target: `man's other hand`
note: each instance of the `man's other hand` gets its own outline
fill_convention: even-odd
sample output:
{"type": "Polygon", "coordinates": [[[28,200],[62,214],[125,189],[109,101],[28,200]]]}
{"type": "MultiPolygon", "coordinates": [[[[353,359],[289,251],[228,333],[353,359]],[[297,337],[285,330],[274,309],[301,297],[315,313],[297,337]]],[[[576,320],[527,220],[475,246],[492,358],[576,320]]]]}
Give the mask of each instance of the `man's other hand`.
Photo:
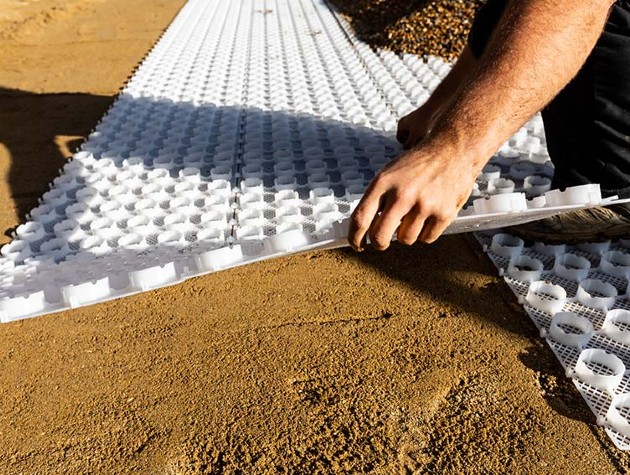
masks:
{"type": "Polygon", "coordinates": [[[427,105],[424,105],[400,119],[397,130],[396,138],[403,146],[407,151],[417,145],[430,132],[439,111],[432,108],[427,105]]]}

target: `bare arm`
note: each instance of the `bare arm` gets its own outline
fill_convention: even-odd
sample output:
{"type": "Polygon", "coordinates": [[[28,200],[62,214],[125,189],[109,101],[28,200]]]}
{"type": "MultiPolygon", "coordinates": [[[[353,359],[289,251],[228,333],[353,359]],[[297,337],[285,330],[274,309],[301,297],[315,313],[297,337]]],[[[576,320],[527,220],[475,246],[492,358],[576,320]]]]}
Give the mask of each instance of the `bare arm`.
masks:
{"type": "Polygon", "coordinates": [[[415,111],[400,119],[397,132],[397,140],[404,144],[405,149],[411,149],[430,132],[439,116],[445,109],[457,91],[459,87],[468,77],[476,66],[477,61],[467,46],[460,55],[457,61],[447,75],[433,92],[427,101],[415,111]]]}
{"type": "Polygon", "coordinates": [[[368,229],[374,247],[381,250],[387,248],[398,225],[398,240],[409,245],[418,240],[432,243],[453,220],[468,196],[476,176],[495,151],[524,123],[535,113],[546,105],[576,74],[592,50],[603,29],[610,7],[615,0],[591,0],[587,2],[568,0],[511,0],[483,56],[468,81],[461,86],[446,110],[441,113],[424,141],[414,149],[393,160],[372,182],[351,218],[349,240],[354,249],[361,250],[368,229]]]}

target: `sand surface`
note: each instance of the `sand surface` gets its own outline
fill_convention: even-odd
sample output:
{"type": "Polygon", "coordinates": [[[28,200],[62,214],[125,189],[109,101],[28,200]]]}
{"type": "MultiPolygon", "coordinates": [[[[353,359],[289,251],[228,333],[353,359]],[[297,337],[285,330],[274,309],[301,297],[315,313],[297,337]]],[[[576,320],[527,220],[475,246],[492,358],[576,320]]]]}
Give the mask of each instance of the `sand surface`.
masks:
{"type": "MultiPolygon", "coordinates": [[[[440,239],[434,246],[394,247],[387,253],[317,252],[256,264],[187,281],[181,285],[81,309],[0,326],[0,474],[162,473],[167,474],[226,473],[541,473],[614,474],[630,466],[628,457],[614,448],[537,334],[534,327],[475,243],[461,236],[440,239]]],[[[9,233],[35,203],[72,149],[104,113],[121,86],[182,5],[183,0],[0,0],[0,225],[9,233]]]]}

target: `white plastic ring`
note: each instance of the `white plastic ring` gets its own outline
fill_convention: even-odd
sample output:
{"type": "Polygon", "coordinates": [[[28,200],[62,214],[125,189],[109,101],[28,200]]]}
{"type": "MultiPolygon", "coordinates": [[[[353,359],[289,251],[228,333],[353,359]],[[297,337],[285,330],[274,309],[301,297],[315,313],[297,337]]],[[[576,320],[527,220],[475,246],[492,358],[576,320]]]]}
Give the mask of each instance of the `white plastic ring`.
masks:
{"type": "Polygon", "coordinates": [[[526,300],[529,305],[534,308],[548,313],[553,315],[561,310],[566,301],[566,292],[564,288],[545,281],[536,281],[531,283],[526,296],[526,300]]]}
{"type": "Polygon", "coordinates": [[[612,395],[621,382],[625,372],[625,365],[618,357],[601,349],[585,349],[580,354],[573,374],[580,380],[589,385],[607,392],[612,395]],[[593,370],[594,366],[598,370],[593,370]],[[600,369],[596,367],[605,368],[600,369]]]}
{"type": "MultiPolygon", "coordinates": [[[[593,334],[593,327],[590,321],[585,317],[576,314],[572,312],[558,312],[553,317],[548,332],[549,336],[557,342],[566,346],[577,348],[581,350],[589,341],[593,334]],[[579,331],[577,333],[569,332],[562,328],[561,325],[571,327],[579,331]]],[[[545,337],[544,332],[541,332],[541,336],[545,337]]]]}

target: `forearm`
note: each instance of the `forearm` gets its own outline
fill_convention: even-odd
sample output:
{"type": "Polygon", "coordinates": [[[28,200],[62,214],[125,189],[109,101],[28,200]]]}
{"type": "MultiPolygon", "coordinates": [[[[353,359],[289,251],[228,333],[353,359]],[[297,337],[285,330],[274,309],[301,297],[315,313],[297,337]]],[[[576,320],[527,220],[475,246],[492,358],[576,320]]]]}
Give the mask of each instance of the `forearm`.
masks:
{"type": "Polygon", "coordinates": [[[468,196],[477,174],[490,157],[520,126],[545,105],[573,78],[587,58],[600,36],[613,0],[511,0],[484,53],[467,82],[462,83],[453,98],[442,111],[426,135],[421,136],[416,147],[393,160],[374,178],[354,212],[350,221],[349,240],[354,249],[362,250],[367,232],[375,249],[386,249],[395,230],[401,243],[410,244],[416,241],[433,242],[453,220],[468,196]]]}
{"type": "Polygon", "coordinates": [[[470,168],[470,173],[475,175],[495,151],[525,122],[535,113],[546,105],[576,74],[593,48],[603,29],[612,0],[591,0],[587,2],[568,0],[512,0],[506,10],[477,66],[438,119],[430,134],[420,147],[430,150],[444,150],[462,165],[470,168]]]}
{"type": "Polygon", "coordinates": [[[429,98],[422,107],[426,109],[429,114],[436,115],[443,110],[459,88],[462,83],[470,76],[477,62],[468,46],[462,52],[454,65],[447,75],[434,90],[429,98]]]}

